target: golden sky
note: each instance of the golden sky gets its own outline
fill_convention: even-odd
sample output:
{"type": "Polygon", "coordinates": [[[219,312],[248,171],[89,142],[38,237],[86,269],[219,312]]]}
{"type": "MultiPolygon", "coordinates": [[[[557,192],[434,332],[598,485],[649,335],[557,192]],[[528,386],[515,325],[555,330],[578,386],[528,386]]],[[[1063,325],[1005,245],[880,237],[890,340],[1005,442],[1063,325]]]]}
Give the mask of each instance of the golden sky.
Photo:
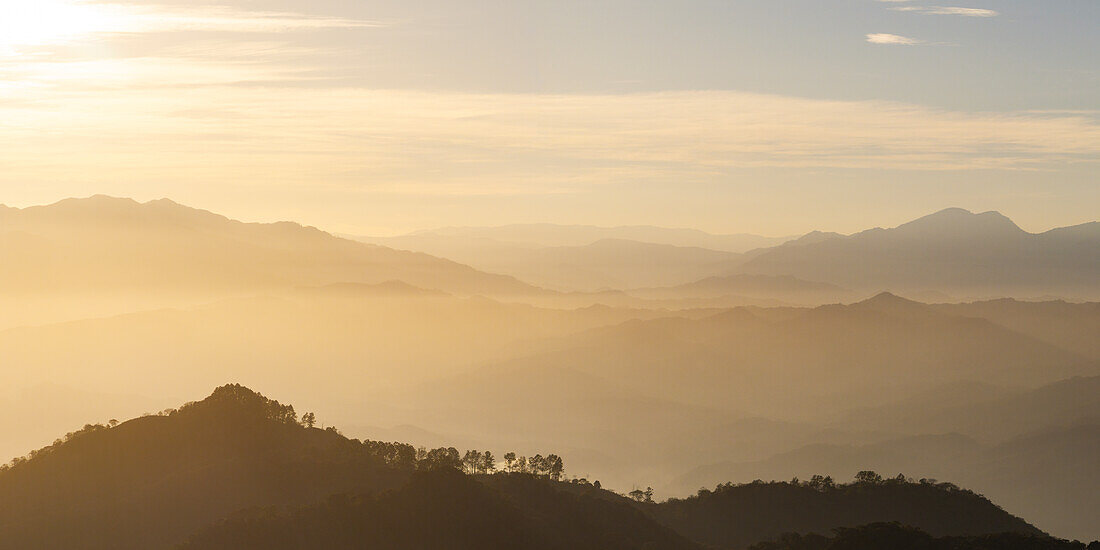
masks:
{"type": "MultiPolygon", "coordinates": [[[[912,2],[864,2],[859,13],[876,18],[863,27],[856,18],[824,36],[793,14],[788,23],[758,2],[744,2],[736,22],[766,26],[813,51],[832,48],[837,69],[825,78],[816,66],[797,64],[798,47],[761,34],[746,52],[744,32],[726,39],[705,21],[665,19],[681,33],[641,37],[653,22],[634,12],[585,13],[584,4],[520,2],[506,9],[489,2],[469,2],[460,17],[442,3],[242,1],[233,4],[0,0],[0,203],[19,206],[100,193],[147,199],[166,197],[247,220],[293,219],[339,232],[386,234],[439,226],[541,222],[691,226],[713,231],[785,235],[816,229],[847,231],[897,223],[948,206],[1002,211],[1031,231],[1092,220],[1100,203],[1100,129],[1094,97],[1073,95],[1073,86],[1098,87],[1095,55],[1067,61],[987,59],[992,43],[1033,32],[1022,14],[982,7],[931,7],[912,2]],[[1011,70],[1034,66],[1052,69],[997,92],[1011,70]],[[588,65],[569,51],[580,41],[601,65],[588,65]],[[708,55],[689,39],[692,32],[715,41],[708,55]],[[897,87],[913,72],[933,81],[897,87]],[[970,58],[971,78],[956,58],[970,58]]],[[[1098,11],[1058,14],[1089,19],[1098,11]]],[[[1040,57],[1048,46],[1036,41],[1032,49],[1040,57]]],[[[815,3],[793,2],[811,12],[815,3]]]]}

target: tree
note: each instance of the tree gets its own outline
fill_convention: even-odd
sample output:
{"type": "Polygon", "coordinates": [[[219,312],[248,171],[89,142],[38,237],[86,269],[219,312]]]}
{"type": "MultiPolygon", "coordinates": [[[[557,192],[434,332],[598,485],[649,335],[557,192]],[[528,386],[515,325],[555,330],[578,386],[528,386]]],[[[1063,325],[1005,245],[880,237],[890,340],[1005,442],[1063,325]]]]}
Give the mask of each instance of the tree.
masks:
{"type": "Polygon", "coordinates": [[[541,454],[537,454],[530,458],[528,462],[528,466],[531,473],[535,475],[541,475],[544,469],[544,465],[545,461],[541,454]]]}
{"type": "Polygon", "coordinates": [[[304,414],[301,418],[301,424],[309,428],[314,428],[316,421],[316,417],[313,412],[309,412],[304,414]]]}
{"type": "Polygon", "coordinates": [[[649,503],[653,503],[653,497],[654,491],[652,487],[647,487],[644,493],[645,502],[649,503]]]}
{"type": "Polygon", "coordinates": [[[423,460],[418,463],[418,469],[425,470],[454,469],[458,470],[462,468],[463,461],[458,452],[453,446],[446,448],[437,448],[427,452],[423,460]]]}
{"type": "Polygon", "coordinates": [[[485,451],[481,458],[480,468],[482,473],[491,473],[496,471],[496,460],[491,451],[485,451]]]}
{"type": "Polygon", "coordinates": [[[478,450],[467,450],[462,459],[463,468],[466,473],[471,474],[478,473],[481,465],[482,455],[478,450]]]}
{"type": "Polygon", "coordinates": [[[638,502],[643,502],[645,498],[645,492],[640,489],[635,489],[628,493],[629,497],[638,502]]]}
{"type": "Polygon", "coordinates": [[[504,455],[505,465],[506,471],[510,473],[513,471],[513,467],[516,461],[516,456],[515,452],[509,452],[504,455]]]}
{"type": "Polygon", "coordinates": [[[564,467],[562,458],[555,454],[551,454],[546,457],[545,461],[546,471],[552,480],[559,481],[564,473],[564,467]]]}
{"type": "Polygon", "coordinates": [[[856,482],[861,483],[879,484],[883,482],[882,476],[871,470],[865,470],[856,474],[855,478],[856,482]]]}

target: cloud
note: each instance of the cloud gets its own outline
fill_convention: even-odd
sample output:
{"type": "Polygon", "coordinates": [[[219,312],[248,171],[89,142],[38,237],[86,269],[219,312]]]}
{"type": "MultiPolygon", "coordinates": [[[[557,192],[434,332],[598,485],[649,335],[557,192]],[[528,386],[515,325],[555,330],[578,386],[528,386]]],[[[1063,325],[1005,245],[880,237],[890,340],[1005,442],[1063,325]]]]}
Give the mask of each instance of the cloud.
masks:
{"type": "Polygon", "coordinates": [[[122,32],[214,31],[221,32],[277,32],[291,30],[306,30],[332,28],[355,28],[384,26],[382,22],[365,20],[308,15],[300,13],[253,11],[224,6],[168,7],[159,6],[149,7],[114,5],[119,11],[121,23],[125,28],[122,32]]]}
{"type": "Polygon", "coordinates": [[[873,44],[896,45],[916,45],[924,43],[920,40],[898,35],[885,33],[874,33],[866,35],[866,41],[873,44]]]}
{"type": "Polygon", "coordinates": [[[958,7],[928,6],[898,6],[898,7],[889,8],[896,11],[911,12],[929,15],[951,15],[971,17],[994,17],[1000,15],[997,11],[986,9],[958,7]]]}
{"type": "MultiPolygon", "coordinates": [[[[1048,114],[970,114],[888,102],[828,101],[724,91],[570,95],[482,94],[396,90],[241,87],[215,85],[188,89],[132,89],[115,86],[83,90],[0,90],[0,141],[11,144],[0,151],[4,182],[159,182],[173,185],[246,183],[305,188],[322,185],[380,193],[417,195],[552,194],[611,184],[678,185],[685,182],[719,181],[732,170],[769,168],[909,170],[923,172],[950,170],[1031,170],[1094,162],[1100,157],[1100,125],[1093,116],[1048,114]]],[[[148,66],[132,65],[120,73],[161,70],[150,60],[148,66]]],[[[150,75],[168,78],[172,69],[150,75]]]]}

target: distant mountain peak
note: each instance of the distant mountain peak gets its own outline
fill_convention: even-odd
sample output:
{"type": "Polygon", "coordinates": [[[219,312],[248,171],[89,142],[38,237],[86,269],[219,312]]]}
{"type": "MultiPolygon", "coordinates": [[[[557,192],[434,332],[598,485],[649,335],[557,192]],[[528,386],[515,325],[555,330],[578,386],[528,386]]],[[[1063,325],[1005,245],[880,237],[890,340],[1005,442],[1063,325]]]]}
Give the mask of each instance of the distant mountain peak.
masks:
{"type": "Polygon", "coordinates": [[[851,305],[850,307],[887,313],[905,313],[928,312],[932,310],[925,304],[902,297],[888,291],[883,291],[870,298],[851,305]]]}
{"type": "Polygon", "coordinates": [[[911,232],[923,234],[940,233],[960,234],[965,233],[996,233],[1021,234],[1026,233],[1010,219],[997,211],[990,211],[979,213],[975,213],[962,208],[954,207],[944,209],[898,226],[895,230],[903,232],[911,232]]]}

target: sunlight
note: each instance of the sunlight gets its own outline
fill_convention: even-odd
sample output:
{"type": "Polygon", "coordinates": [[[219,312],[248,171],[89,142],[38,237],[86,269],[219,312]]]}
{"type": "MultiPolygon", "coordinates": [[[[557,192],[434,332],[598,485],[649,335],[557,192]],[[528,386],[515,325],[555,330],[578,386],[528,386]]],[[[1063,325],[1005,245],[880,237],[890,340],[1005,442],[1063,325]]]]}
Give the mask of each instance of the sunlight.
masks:
{"type": "Polygon", "coordinates": [[[106,6],[71,0],[37,0],[30,2],[19,0],[0,0],[0,55],[19,55],[21,48],[46,45],[59,43],[93,33],[117,30],[118,24],[116,15],[106,6]]]}

